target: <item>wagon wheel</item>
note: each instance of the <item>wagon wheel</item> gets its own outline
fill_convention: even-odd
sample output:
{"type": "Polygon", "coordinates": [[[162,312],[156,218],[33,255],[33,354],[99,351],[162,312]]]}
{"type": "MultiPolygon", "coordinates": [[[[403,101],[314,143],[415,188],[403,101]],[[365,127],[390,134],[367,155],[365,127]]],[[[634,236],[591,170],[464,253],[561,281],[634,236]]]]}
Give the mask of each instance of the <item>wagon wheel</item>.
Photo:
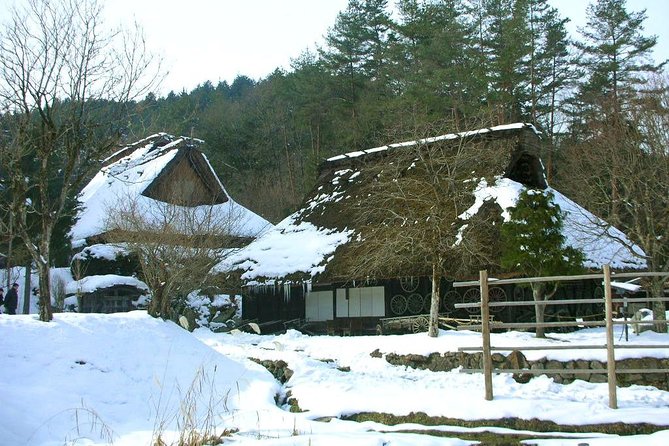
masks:
{"type": "Polygon", "coordinates": [[[390,304],[390,308],[393,314],[397,315],[401,315],[405,313],[407,309],[408,303],[406,297],[402,295],[396,295],[391,298],[390,304]]]}
{"type": "Polygon", "coordinates": [[[412,321],[411,328],[413,333],[418,333],[428,331],[429,327],[429,322],[427,317],[422,316],[416,318],[412,321]]]}
{"type": "MultiPolygon", "coordinates": [[[[513,308],[513,312],[512,319],[518,322],[527,322],[534,321],[534,306],[518,306],[513,308]]],[[[529,288],[522,286],[515,286],[513,290],[513,299],[518,302],[529,301],[532,299],[531,296],[528,296],[529,292],[529,288]]]]}
{"type": "Polygon", "coordinates": [[[424,296],[423,301],[423,305],[422,309],[423,313],[430,313],[431,307],[431,305],[432,293],[429,293],[424,296]]]}
{"type": "Polygon", "coordinates": [[[412,292],[416,290],[418,288],[419,284],[419,278],[410,276],[408,277],[401,277],[400,280],[400,285],[403,291],[408,292],[412,292]]]}
{"type": "Polygon", "coordinates": [[[515,286],[513,290],[513,295],[514,301],[521,301],[525,300],[526,288],[521,286],[515,286]]]}
{"type": "Polygon", "coordinates": [[[423,308],[423,296],[419,294],[415,293],[408,296],[408,309],[410,314],[417,314],[421,312],[423,308]]]}
{"type": "Polygon", "coordinates": [[[441,306],[443,311],[449,314],[453,313],[455,309],[454,304],[461,300],[461,296],[459,292],[455,290],[450,290],[442,296],[441,306]]]}
{"type": "MultiPolygon", "coordinates": [[[[489,301],[497,303],[498,302],[506,302],[506,293],[503,288],[499,287],[491,287],[489,290],[489,301]]],[[[496,313],[501,311],[506,307],[502,306],[494,306],[489,308],[491,312],[496,313]]]]}
{"type": "MultiPolygon", "coordinates": [[[[480,292],[478,288],[471,288],[466,291],[462,296],[462,303],[476,303],[480,302],[480,292]]],[[[470,314],[475,314],[480,312],[480,307],[469,307],[465,308],[466,312],[470,314]]]]}
{"type": "Polygon", "coordinates": [[[594,291],[593,294],[594,298],[597,299],[603,299],[604,297],[604,291],[602,287],[601,286],[597,286],[594,291]]]}

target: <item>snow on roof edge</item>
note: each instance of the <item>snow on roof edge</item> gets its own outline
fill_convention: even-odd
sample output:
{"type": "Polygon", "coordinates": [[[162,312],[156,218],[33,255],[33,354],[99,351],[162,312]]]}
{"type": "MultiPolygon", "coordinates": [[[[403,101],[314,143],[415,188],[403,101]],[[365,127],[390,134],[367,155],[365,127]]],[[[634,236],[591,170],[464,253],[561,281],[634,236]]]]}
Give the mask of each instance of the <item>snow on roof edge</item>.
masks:
{"type": "Polygon", "coordinates": [[[516,122],[518,123],[507,124],[463,132],[446,134],[438,136],[403,142],[390,144],[369,149],[349,152],[331,157],[326,159],[326,162],[333,162],[348,158],[356,158],[364,155],[383,151],[394,148],[408,147],[420,144],[427,144],[445,140],[449,140],[499,131],[508,130],[528,128],[534,131],[537,136],[541,137],[541,132],[531,123],[516,122]]]}

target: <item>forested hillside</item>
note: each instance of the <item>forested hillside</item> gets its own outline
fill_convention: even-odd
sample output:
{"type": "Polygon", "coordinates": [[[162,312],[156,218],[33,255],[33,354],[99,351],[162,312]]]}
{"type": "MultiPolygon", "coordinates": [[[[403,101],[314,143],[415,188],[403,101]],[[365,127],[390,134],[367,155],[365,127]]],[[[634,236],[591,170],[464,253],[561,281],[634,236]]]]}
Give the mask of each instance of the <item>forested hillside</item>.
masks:
{"type": "MultiPolygon", "coordinates": [[[[568,149],[632,118],[627,114],[641,106],[652,74],[661,72],[661,65],[649,58],[656,39],[643,33],[644,12],[633,12],[624,0],[600,0],[588,6],[588,26],[577,35],[567,35],[566,20],[545,0],[432,1],[402,0],[395,4],[386,0],[350,0],[326,35],[324,45],[315,53],[305,53],[296,58],[291,71],[276,71],[257,81],[240,75],[230,84],[205,82],[190,92],[171,92],[164,98],[151,94],[133,105],[133,117],[125,137],[130,141],[158,131],[197,136],[207,141],[208,155],[235,198],[276,222],[295,209],[315,180],[317,164],[327,156],[413,138],[521,120],[534,122],[556,147],[543,155],[552,185],[569,190],[576,177],[563,175],[568,149]]],[[[654,105],[660,105],[656,92],[654,105]]]]}
{"type": "MultiPolygon", "coordinates": [[[[40,276],[40,320],[51,320],[50,267],[67,264],[71,254],[68,232],[76,212],[76,196],[100,168],[100,162],[123,145],[160,131],[204,139],[206,153],[235,199],[275,223],[296,209],[316,180],[319,163],[331,155],[407,140],[519,121],[532,122],[541,130],[546,141],[543,157],[549,184],[622,232],[644,251],[648,270],[669,272],[669,82],[663,62],[651,58],[657,39],[644,32],[645,11],[635,11],[623,0],[589,0],[586,26],[570,36],[564,18],[544,0],[350,0],[326,34],[321,48],[297,56],[290,70],[278,70],[257,81],[244,76],[214,85],[206,80],[192,91],[172,92],[163,98],[154,95],[161,70],[138,27],[116,32],[99,21],[102,5],[94,0],[32,0],[16,10],[0,26],[0,260],[11,265],[35,264],[40,276]]],[[[664,279],[651,282],[652,294],[661,295],[664,279]]]]}

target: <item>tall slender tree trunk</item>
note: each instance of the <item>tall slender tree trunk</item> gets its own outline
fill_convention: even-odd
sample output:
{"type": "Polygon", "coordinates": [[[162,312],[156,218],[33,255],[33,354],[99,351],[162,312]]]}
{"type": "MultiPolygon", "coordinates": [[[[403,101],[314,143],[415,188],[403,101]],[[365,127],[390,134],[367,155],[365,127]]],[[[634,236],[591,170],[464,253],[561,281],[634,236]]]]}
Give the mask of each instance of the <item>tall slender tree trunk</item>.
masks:
{"type": "Polygon", "coordinates": [[[53,314],[51,304],[51,302],[50,268],[45,256],[37,262],[38,273],[39,277],[39,317],[41,321],[46,322],[53,320],[53,314]]]}
{"type": "Polygon", "coordinates": [[[10,209],[9,216],[9,222],[8,245],[8,250],[6,260],[6,266],[7,270],[6,277],[6,289],[9,290],[11,285],[11,264],[12,260],[13,240],[14,234],[13,227],[14,215],[13,210],[10,209]]]}
{"type": "Polygon", "coordinates": [[[164,301],[165,299],[164,294],[164,287],[160,285],[152,287],[151,293],[151,299],[147,309],[148,314],[154,317],[164,317],[163,313],[165,308],[164,301]]]}
{"type": "Polygon", "coordinates": [[[440,261],[433,262],[432,281],[432,289],[428,335],[429,337],[438,337],[438,321],[440,302],[440,282],[439,269],[440,261]]]}
{"type": "MultiPolygon", "coordinates": [[[[666,306],[665,302],[653,302],[653,319],[664,322],[655,322],[654,331],[658,333],[667,333],[666,310],[666,306]]],[[[652,280],[651,287],[652,297],[662,297],[663,293],[665,278],[655,278],[652,280]]]]}
{"type": "MultiPolygon", "coordinates": [[[[544,324],[545,308],[546,307],[545,300],[545,288],[543,284],[539,283],[535,284],[533,282],[532,287],[533,296],[535,303],[535,322],[538,324],[544,324]]],[[[545,338],[545,327],[541,326],[536,326],[535,336],[538,338],[545,338]]]]}
{"type": "Polygon", "coordinates": [[[291,196],[291,202],[294,202],[296,193],[295,188],[295,183],[289,148],[287,133],[285,125],[283,129],[283,139],[284,153],[286,160],[286,165],[291,196]]]}
{"type": "Polygon", "coordinates": [[[30,314],[31,289],[31,263],[32,262],[28,261],[25,267],[24,288],[24,292],[23,309],[22,314],[30,314]]]}

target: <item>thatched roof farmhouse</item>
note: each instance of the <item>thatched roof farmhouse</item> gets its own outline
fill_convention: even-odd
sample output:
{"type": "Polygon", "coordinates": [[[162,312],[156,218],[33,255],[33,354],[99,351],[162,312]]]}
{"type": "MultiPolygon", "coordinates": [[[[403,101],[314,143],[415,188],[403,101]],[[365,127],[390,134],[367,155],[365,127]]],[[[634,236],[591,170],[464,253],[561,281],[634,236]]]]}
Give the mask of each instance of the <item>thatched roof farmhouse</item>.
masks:
{"type": "MultiPolygon", "coordinates": [[[[625,236],[547,184],[540,156],[543,140],[532,124],[517,123],[399,143],[345,154],[328,159],[320,166],[317,184],[306,198],[302,207],[235,255],[232,261],[242,272],[242,277],[248,285],[248,294],[245,301],[245,316],[261,320],[301,318],[324,320],[345,317],[375,318],[400,315],[391,306],[391,299],[398,294],[426,296],[430,286],[419,278],[425,271],[408,269],[404,272],[371,277],[351,275],[350,257],[364,253],[364,241],[356,222],[356,203],[367,182],[376,181],[379,165],[397,163],[396,155],[406,151],[437,147],[467,149],[468,144],[477,144],[480,150],[491,155],[489,160],[478,163],[469,180],[474,182],[466,207],[452,222],[463,228],[484,209],[497,213],[498,220],[508,218],[507,209],[514,205],[523,188],[551,189],[565,216],[563,229],[567,244],[583,251],[586,260],[584,266],[595,269],[607,263],[616,269],[638,269],[646,267],[644,261],[631,253],[626,245],[631,245],[625,236]],[[411,277],[411,285],[405,285],[407,278],[411,277]]],[[[580,288],[583,293],[592,295],[593,290],[580,288]]],[[[414,305],[414,312],[425,311],[418,305],[414,305]]],[[[409,307],[402,314],[412,313],[409,307]]],[[[466,278],[453,276],[450,280],[466,278]]]]}
{"type": "Polygon", "coordinates": [[[114,216],[122,210],[131,207],[146,220],[149,229],[152,222],[158,223],[167,218],[173,218],[176,229],[186,235],[207,236],[208,227],[224,235],[212,248],[221,249],[242,247],[273,226],[268,221],[233,200],[201,150],[204,141],[186,137],[177,137],[164,133],[159,133],[122,148],[104,161],[100,170],[77,197],[79,206],[75,223],[70,232],[73,248],[77,251],[73,263],[73,276],[80,280],[67,286],[71,293],[76,292],[80,296],[79,311],[125,311],[135,308],[140,297],[149,290],[145,284],[122,278],[136,275],[137,267],[130,253],[123,244],[123,233],[116,229],[113,235],[109,229],[114,216]],[[195,226],[194,221],[206,221],[210,224],[195,226]],[[224,231],[211,226],[216,224],[225,225],[224,231]],[[165,214],[168,207],[172,215],[165,214]]]}

